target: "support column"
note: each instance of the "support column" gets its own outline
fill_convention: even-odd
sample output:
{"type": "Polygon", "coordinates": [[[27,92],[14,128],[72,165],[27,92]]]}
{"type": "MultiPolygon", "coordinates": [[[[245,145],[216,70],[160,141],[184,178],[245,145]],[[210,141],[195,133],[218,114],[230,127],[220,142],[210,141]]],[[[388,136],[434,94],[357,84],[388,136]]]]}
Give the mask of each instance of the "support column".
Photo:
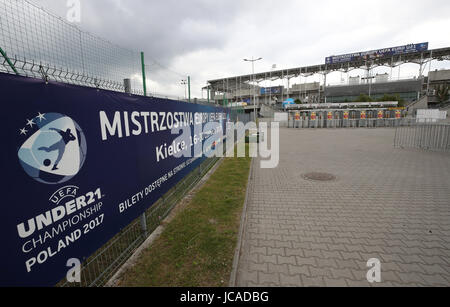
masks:
{"type": "Polygon", "coordinates": [[[431,67],[433,59],[433,52],[431,49],[430,55],[431,61],[430,59],[429,70],[427,81],[427,91],[426,95],[429,96],[430,84],[430,77],[431,67]]]}
{"type": "Polygon", "coordinates": [[[423,77],[423,53],[421,53],[420,65],[419,72],[419,79],[423,77]]]}

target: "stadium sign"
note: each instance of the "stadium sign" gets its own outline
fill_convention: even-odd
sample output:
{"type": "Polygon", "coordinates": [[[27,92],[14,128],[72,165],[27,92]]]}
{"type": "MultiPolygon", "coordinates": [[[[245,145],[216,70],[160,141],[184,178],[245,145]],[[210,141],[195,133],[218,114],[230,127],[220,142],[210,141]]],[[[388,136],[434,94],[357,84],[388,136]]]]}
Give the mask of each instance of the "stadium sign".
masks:
{"type": "Polygon", "coordinates": [[[387,57],[397,55],[427,51],[429,43],[427,42],[425,43],[413,44],[395,47],[369,51],[333,56],[327,57],[325,61],[326,64],[330,64],[345,63],[360,60],[364,61],[369,60],[374,60],[383,57],[387,57]]]}
{"type": "Polygon", "coordinates": [[[273,95],[277,95],[282,93],[283,87],[279,86],[275,87],[271,87],[263,88],[260,89],[260,94],[263,95],[269,95],[269,94],[273,95]]]}
{"type": "Polygon", "coordinates": [[[0,231],[2,246],[0,270],[0,286],[53,286],[67,275],[67,260],[75,258],[83,261],[139,216],[204,160],[207,149],[212,150],[220,132],[225,131],[229,116],[222,108],[192,104],[164,99],[143,97],[51,82],[47,84],[40,80],[0,73],[0,90],[5,96],[3,107],[4,117],[1,123],[2,153],[1,168],[5,177],[0,191],[3,198],[0,231]],[[172,134],[173,129],[178,129],[179,134],[172,134]],[[213,132],[206,127],[216,126],[213,132]]]}

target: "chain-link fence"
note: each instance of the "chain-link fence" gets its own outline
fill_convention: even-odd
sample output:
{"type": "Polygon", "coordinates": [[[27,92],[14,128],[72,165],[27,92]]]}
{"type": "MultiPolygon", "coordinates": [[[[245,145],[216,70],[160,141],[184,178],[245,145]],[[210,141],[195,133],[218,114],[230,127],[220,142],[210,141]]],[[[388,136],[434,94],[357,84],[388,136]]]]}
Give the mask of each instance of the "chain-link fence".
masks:
{"type": "MultiPolygon", "coordinates": [[[[128,78],[131,82],[131,94],[144,95],[143,85],[141,52],[125,48],[89,33],[60,17],[46,10],[29,0],[0,0],[0,71],[24,76],[116,91],[125,92],[124,80],[128,78]]],[[[187,79],[187,74],[180,73],[164,65],[147,55],[144,61],[144,67],[147,73],[146,82],[148,96],[180,100],[188,100],[187,91],[181,81],[187,79]],[[159,84],[154,89],[151,84],[159,84]]]]}
{"type": "MultiPolygon", "coordinates": [[[[56,81],[72,84],[143,95],[142,68],[141,53],[118,46],[84,31],[55,15],[46,11],[28,0],[0,0],[0,71],[24,76],[56,81]],[[131,88],[125,88],[124,79],[131,79],[131,88]]],[[[153,232],[168,215],[174,207],[200,180],[217,162],[219,158],[207,158],[198,168],[193,171],[154,204],[139,218],[126,227],[93,255],[83,261],[80,283],[71,284],[64,280],[57,286],[103,286],[133,253],[153,232]]],[[[153,60],[146,68],[159,67],[172,74],[175,82],[179,82],[184,75],[163,67],[159,62],[153,60]]],[[[230,120],[247,122],[250,118],[241,110],[230,112],[230,120]]],[[[150,96],[186,100],[186,96],[159,94],[152,92],[150,96]]],[[[193,99],[192,102],[205,103],[207,101],[193,99]]]]}
{"type": "Polygon", "coordinates": [[[117,91],[124,91],[124,79],[131,79],[131,92],[135,94],[143,94],[142,85],[142,69],[140,53],[119,46],[81,30],[72,24],[26,0],[1,0],[0,5],[0,47],[3,51],[0,63],[0,71],[38,78],[117,91]]]}

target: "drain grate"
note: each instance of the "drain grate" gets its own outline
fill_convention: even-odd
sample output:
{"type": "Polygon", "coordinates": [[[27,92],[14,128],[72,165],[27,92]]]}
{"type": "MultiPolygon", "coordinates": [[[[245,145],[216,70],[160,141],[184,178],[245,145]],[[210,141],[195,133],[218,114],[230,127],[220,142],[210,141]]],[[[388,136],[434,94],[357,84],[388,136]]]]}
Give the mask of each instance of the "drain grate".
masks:
{"type": "Polygon", "coordinates": [[[307,180],[316,181],[331,181],[336,180],[336,176],[332,175],[332,174],[316,172],[311,172],[313,173],[309,173],[302,175],[303,178],[307,180]]]}

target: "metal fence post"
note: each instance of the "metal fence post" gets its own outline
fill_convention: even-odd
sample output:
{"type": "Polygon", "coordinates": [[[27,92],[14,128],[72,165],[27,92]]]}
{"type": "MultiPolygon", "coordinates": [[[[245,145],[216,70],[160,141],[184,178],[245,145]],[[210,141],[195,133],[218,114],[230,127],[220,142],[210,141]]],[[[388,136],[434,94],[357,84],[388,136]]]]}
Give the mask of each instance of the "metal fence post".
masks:
{"type": "Polygon", "coordinates": [[[146,78],[145,64],[144,57],[144,52],[141,52],[141,58],[142,72],[143,84],[144,96],[147,96],[146,78]]]}
{"type": "Polygon", "coordinates": [[[16,75],[20,75],[19,74],[14,65],[9,58],[4,50],[0,47],[0,53],[5,59],[8,64],[14,72],[16,75]]]}
{"type": "Polygon", "coordinates": [[[129,79],[124,79],[124,89],[125,93],[130,94],[131,94],[131,80],[129,79]]]}
{"type": "Polygon", "coordinates": [[[146,238],[148,234],[147,231],[148,231],[146,218],[146,214],[145,212],[141,215],[140,220],[141,228],[143,236],[146,238]]]}
{"type": "MultiPolygon", "coordinates": [[[[140,221],[142,233],[145,238],[146,238],[148,233],[146,232],[148,231],[146,217],[146,213],[144,212],[140,217],[140,221]]],[[[130,94],[131,94],[131,80],[129,79],[124,79],[124,89],[125,93],[130,94]]],[[[145,79],[145,74],[144,67],[143,65],[143,75],[145,79]]],[[[144,91],[146,91],[145,88],[145,82],[144,85],[144,91]]],[[[142,55],[143,57],[143,52],[142,55]]]]}

